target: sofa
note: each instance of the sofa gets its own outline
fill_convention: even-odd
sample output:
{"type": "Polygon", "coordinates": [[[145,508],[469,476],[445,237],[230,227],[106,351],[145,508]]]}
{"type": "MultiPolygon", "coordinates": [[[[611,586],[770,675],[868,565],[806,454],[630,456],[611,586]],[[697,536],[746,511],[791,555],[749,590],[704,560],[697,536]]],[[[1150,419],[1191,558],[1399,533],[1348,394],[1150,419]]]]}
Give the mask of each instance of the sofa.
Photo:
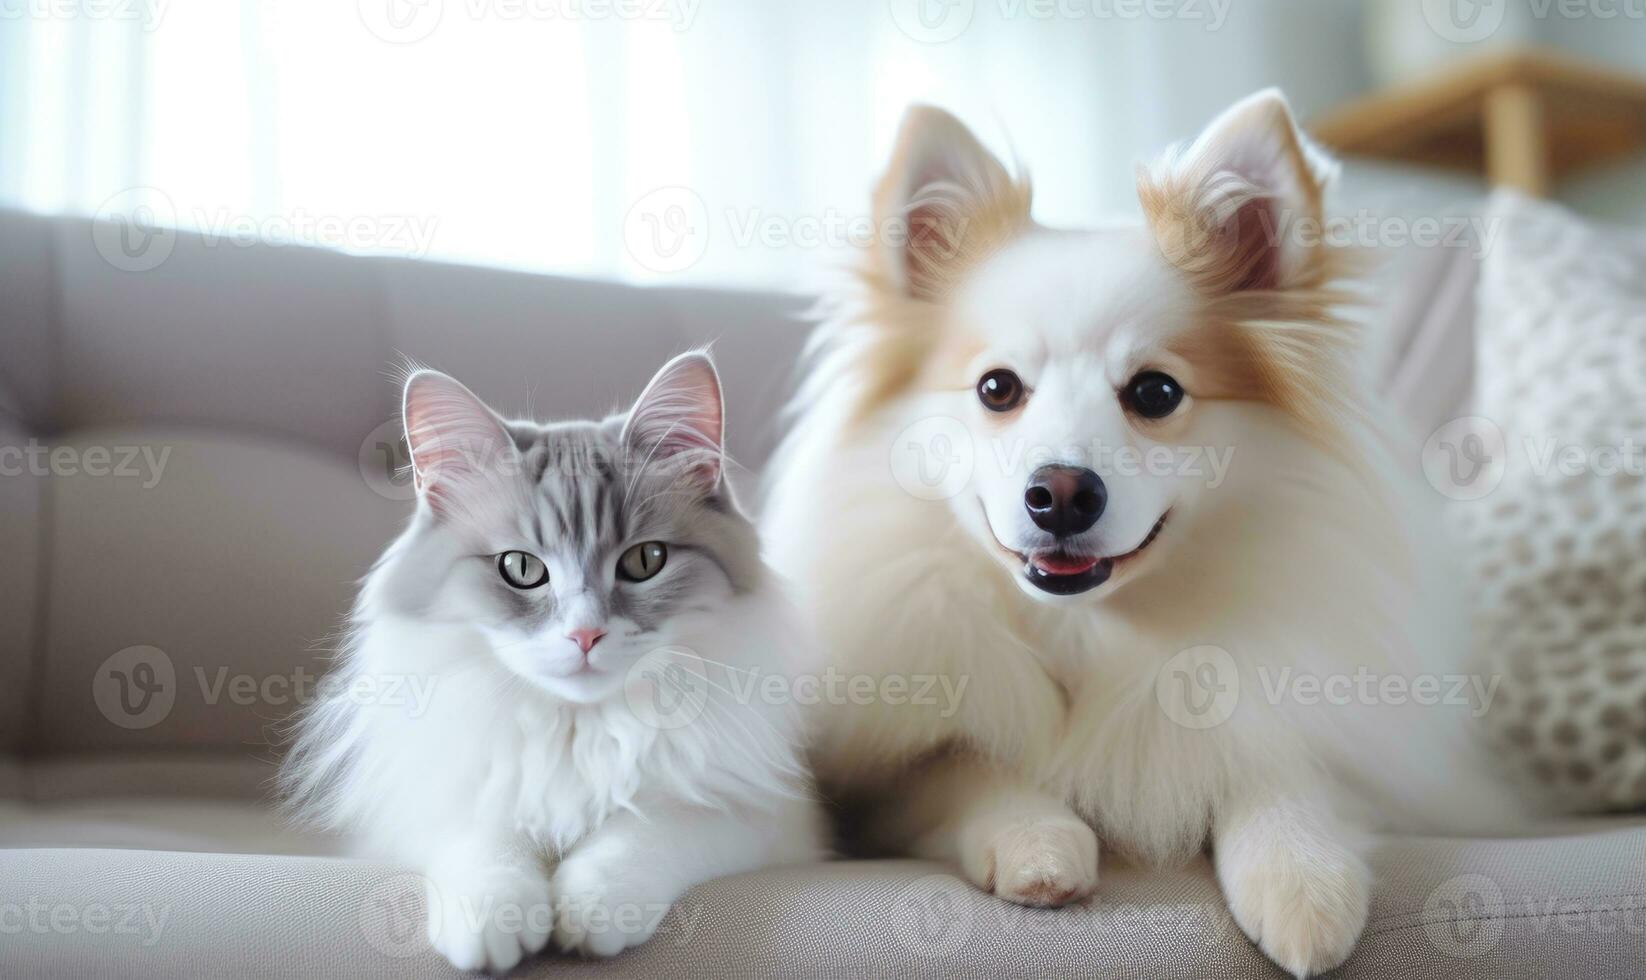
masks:
{"type": "MultiPolygon", "coordinates": [[[[270,801],[282,723],[326,669],[328,646],[360,575],[411,512],[391,374],[406,356],[453,373],[501,409],[545,417],[596,414],[622,405],[670,353],[712,340],[726,383],[732,451],[746,503],[775,440],[806,332],[805,297],[605,283],[165,233],[140,263],[110,249],[108,229],[80,219],[0,213],[0,977],[449,977],[455,973],[425,942],[422,884],[405,870],[347,856],[338,842],[288,827],[270,801]]],[[[1147,873],[1106,857],[1098,897],[1068,910],[1022,910],[971,889],[942,866],[911,860],[844,860],[711,881],[685,896],[649,944],[604,963],[548,956],[526,962],[518,976],[728,977],[1281,976],[1230,921],[1207,862],[1147,873]]],[[[1369,927],[1340,977],[1636,977],[1646,974],[1646,824],[1625,817],[1583,821],[1515,839],[1402,838],[1380,842],[1371,854],[1377,880],[1369,927]]],[[[1380,368],[1393,395],[1420,423],[1443,417],[1467,400],[1467,342],[1442,326],[1467,315],[1467,270],[1420,264],[1403,329],[1391,331],[1380,368]]]]}

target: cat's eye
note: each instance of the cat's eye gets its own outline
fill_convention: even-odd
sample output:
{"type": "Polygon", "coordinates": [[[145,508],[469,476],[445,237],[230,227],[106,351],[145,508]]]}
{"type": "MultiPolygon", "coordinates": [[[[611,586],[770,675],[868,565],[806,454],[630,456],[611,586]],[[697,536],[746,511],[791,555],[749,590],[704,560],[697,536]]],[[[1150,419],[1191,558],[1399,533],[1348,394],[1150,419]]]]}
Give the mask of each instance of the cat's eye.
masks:
{"type": "Polygon", "coordinates": [[[499,574],[510,585],[518,589],[534,589],[548,582],[549,575],[545,564],[535,556],[523,551],[508,551],[498,555],[497,564],[499,574]]]}
{"type": "Polygon", "coordinates": [[[1138,415],[1148,419],[1162,419],[1172,414],[1182,402],[1184,391],[1181,385],[1172,377],[1159,371],[1147,371],[1134,376],[1122,391],[1122,397],[1127,407],[1138,415]]]}
{"type": "Polygon", "coordinates": [[[977,384],[977,394],[984,407],[994,412],[1005,412],[1017,407],[1023,401],[1025,389],[1021,380],[1013,371],[1002,368],[992,370],[984,374],[977,384]]]}
{"type": "Polygon", "coordinates": [[[667,558],[667,546],[661,542],[653,541],[638,544],[626,550],[619,558],[617,571],[620,578],[635,582],[644,581],[653,577],[663,568],[667,558]]]}

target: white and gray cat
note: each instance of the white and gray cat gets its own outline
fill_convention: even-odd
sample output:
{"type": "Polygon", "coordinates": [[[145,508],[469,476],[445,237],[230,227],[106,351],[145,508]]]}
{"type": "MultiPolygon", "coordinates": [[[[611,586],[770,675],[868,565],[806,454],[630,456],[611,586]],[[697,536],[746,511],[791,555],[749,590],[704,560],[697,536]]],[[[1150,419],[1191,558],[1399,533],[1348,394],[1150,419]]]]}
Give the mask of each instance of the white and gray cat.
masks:
{"type": "Polygon", "coordinates": [[[760,560],[756,530],[737,505],[725,476],[722,389],[710,358],[694,351],[664,365],[627,414],[549,425],[503,420],[455,379],[419,369],[406,381],[403,406],[418,501],[415,516],[366,577],[332,683],[301,720],[282,784],[301,812],[320,825],[357,834],[367,849],[424,872],[429,883],[430,942],[458,968],[503,971],[550,943],[588,955],[610,955],[648,939],[669,907],[690,887],[709,878],[821,856],[823,826],[801,758],[799,723],[791,710],[738,679],[798,671],[804,645],[785,600],[760,560]],[[427,699],[396,698],[386,692],[428,689],[427,699]]]}

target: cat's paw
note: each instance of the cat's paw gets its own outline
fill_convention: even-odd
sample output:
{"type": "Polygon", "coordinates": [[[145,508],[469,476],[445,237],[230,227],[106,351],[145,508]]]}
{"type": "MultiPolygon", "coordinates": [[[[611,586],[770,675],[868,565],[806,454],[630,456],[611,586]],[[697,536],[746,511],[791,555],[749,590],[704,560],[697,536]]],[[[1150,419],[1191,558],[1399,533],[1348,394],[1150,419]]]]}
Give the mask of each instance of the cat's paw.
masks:
{"type": "Polygon", "coordinates": [[[644,942],[654,934],[670,905],[645,886],[636,869],[620,862],[593,855],[583,856],[574,853],[561,864],[554,877],[553,889],[556,896],[555,943],[562,951],[594,957],[609,957],[644,942]]]}
{"type": "Polygon", "coordinates": [[[430,879],[428,893],[430,945],[459,970],[504,974],[526,957],[545,949],[554,924],[550,881],[539,866],[492,865],[430,879]]]}
{"type": "Polygon", "coordinates": [[[1367,919],[1370,888],[1370,871],[1351,851],[1322,843],[1304,850],[1277,848],[1256,850],[1219,862],[1219,873],[1232,915],[1244,932],[1281,968],[1299,978],[1317,975],[1343,963],[1350,955],[1367,919]]]}
{"type": "Polygon", "coordinates": [[[1024,906],[1057,907],[1085,899],[1095,891],[1098,877],[1098,843],[1094,830],[1073,815],[1065,817],[1031,817],[1004,826],[983,842],[982,850],[963,862],[974,883],[1001,898],[1024,906]]]}

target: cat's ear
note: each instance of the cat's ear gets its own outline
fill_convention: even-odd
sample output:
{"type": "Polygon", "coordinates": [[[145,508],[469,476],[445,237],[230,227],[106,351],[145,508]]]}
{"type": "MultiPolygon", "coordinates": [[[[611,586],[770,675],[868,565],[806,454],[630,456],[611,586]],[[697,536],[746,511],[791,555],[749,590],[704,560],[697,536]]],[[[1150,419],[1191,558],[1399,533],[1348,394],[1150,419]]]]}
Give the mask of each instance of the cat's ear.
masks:
{"type": "Polygon", "coordinates": [[[495,480],[501,469],[514,459],[515,447],[501,419],[462,383],[435,370],[419,369],[407,378],[403,394],[403,417],[417,493],[437,514],[447,514],[464,487],[495,480]]]}
{"type": "Polygon", "coordinates": [[[677,356],[659,370],[630,409],[623,430],[623,440],[636,465],[649,466],[668,462],[704,493],[714,492],[720,485],[724,467],[724,412],[721,384],[713,362],[706,352],[694,351],[677,356]]]}

